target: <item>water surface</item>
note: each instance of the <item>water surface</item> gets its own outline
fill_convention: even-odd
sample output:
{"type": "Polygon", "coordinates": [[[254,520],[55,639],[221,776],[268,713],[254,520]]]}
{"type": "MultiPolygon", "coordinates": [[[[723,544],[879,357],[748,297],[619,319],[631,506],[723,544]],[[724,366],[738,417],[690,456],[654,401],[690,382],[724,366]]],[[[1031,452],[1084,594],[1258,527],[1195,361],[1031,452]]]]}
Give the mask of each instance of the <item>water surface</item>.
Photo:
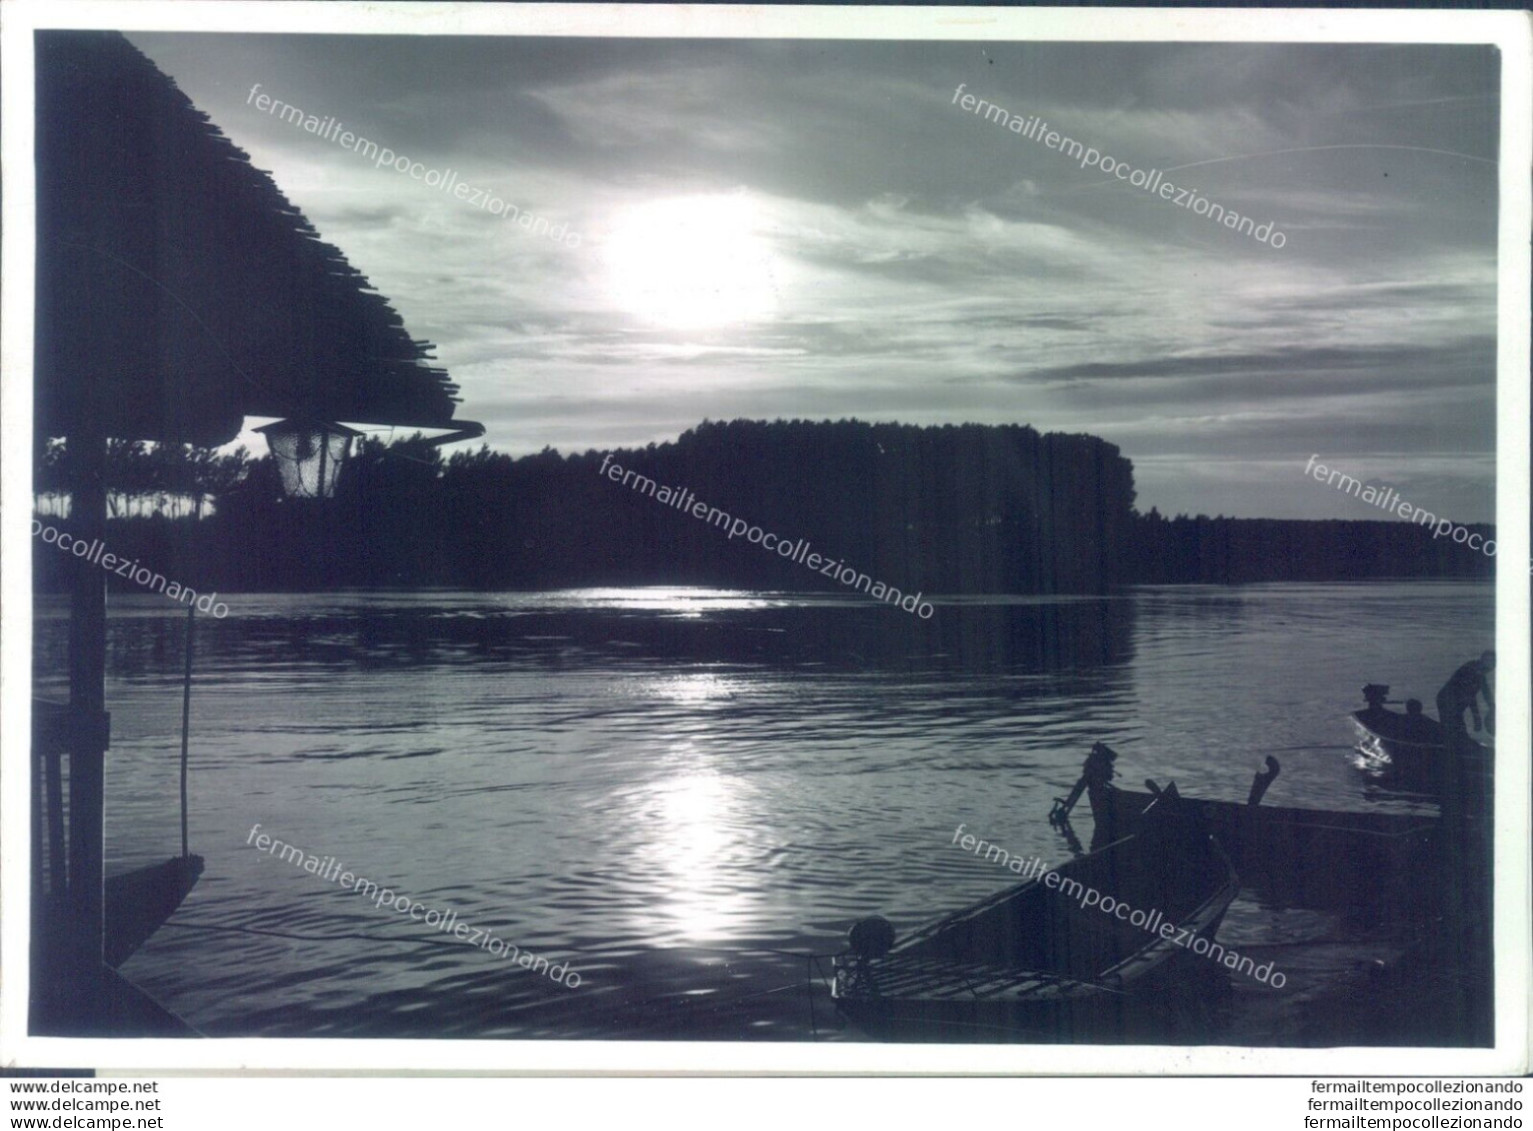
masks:
{"type": "MultiPolygon", "coordinates": [[[[229,617],[197,619],[190,837],[207,870],[183,908],[123,971],[207,1035],[808,1039],[812,1032],[803,953],[836,951],[853,920],[881,912],[903,930],[1008,886],[1009,873],[950,844],[958,824],[1013,851],[1062,861],[1070,851],[1044,818],[1097,739],[1115,746],[1127,781],[1172,779],[1195,795],[1242,801],[1265,752],[1277,749],[1286,769],[1267,797],[1271,804],[1434,813],[1433,807],[1368,786],[1344,755],[1363,683],[1381,682],[1428,702],[1454,667],[1492,642],[1493,589],[1481,583],[1138,588],[1110,598],[972,598],[940,601],[930,621],[869,600],[692,589],[509,593],[225,594],[229,617]],[[265,832],[580,973],[574,990],[442,934],[246,844],[256,823],[265,832]]],[[[177,773],[185,612],[155,595],[113,596],[109,638],[108,873],[158,861],[178,851],[177,773]]],[[[1363,952],[1327,917],[1237,903],[1220,937],[1245,946],[1312,940],[1341,943],[1340,964],[1363,952]]],[[[1262,988],[1251,1043],[1284,1042],[1285,1001],[1325,976],[1326,960],[1294,953],[1286,992],[1262,988]]],[[[36,651],[39,693],[57,695],[65,680],[65,605],[40,602],[36,651]]],[[[833,1022],[823,989],[812,996],[820,1037],[833,1022]]]]}

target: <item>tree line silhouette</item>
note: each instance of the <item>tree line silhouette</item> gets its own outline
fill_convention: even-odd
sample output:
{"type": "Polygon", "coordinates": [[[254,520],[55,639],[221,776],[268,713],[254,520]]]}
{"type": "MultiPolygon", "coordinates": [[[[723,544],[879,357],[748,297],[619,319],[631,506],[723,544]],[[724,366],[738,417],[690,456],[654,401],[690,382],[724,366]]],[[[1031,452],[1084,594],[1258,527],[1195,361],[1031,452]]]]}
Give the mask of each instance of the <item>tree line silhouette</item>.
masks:
{"type": "MultiPolygon", "coordinates": [[[[334,500],[285,500],[272,459],[170,446],[114,443],[108,474],[114,500],[110,546],[204,590],[227,592],[365,587],[555,588],[606,585],[695,585],[781,590],[846,590],[833,580],[661,500],[657,488],[681,492],[790,542],[807,539],[816,551],[909,594],[1101,593],[1123,584],[1490,577],[1493,560],[1404,522],[1278,520],[1139,515],[1130,464],[1114,445],[1089,435],[1041,434],[1030,427],[739,420],[703,423],[670,442],[637,449],[562,455],[552,450],[517,458],[484,447],[447,456],[418,436],[389,443],[367,437],[345,468],[334,500]],[[608,454],[612,462],[656,485],[614,482],[599,471],[608,454]]],[[[63,445],[53,441],[39,451],[36,484],[38,513],[61,513],[63,445]]],[[[62,554],[36,553],[37,584],[49,590],[65,583],[62,554]]]]}
{"type": "MultiPolygon", "coordinates": [[[[154,516],[203,518],[208,502],[227,495],[247,477],[253,461],[244,447],[222,456],[213,450],[186,444],[154,444],[139,440],[107,440],[108,511],[110,517],[154,516]]],[[[67,513],[68,470],[65,464],[66,443],[60,439],[49,439],[38,454],[34,466],[34,508],[38,515],[67,513]]]]}

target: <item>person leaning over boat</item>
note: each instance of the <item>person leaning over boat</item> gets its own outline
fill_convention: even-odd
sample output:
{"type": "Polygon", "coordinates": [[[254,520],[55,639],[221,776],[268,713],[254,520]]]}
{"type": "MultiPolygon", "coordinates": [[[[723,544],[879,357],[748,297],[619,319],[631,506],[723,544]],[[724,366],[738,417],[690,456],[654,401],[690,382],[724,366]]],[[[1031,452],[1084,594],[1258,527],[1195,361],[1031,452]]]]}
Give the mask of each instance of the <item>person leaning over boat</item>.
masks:
{"type": "Polygon", "coordinates": [[[1494,728],[1494,699],[1489,676],[1495,665],[1495,652],[1487,649],[1478,660],[1472,660],[1459,667],[1436,695],[1440,722],[1449,733],[1450,739],[1469,736],[1462,717],[1466,708],[1471,714],[1475,731],[1480,732],[1487,724],[1493,734],[1494,728]],[[1478,699],[1482,694],[1487,708],[1483,721],[1478,706],[1478,699]]]}
{"type": "Polygon", "coordinates": [[[1488,816],[1489,793],[1475,781],[1471,766],[1483,751],[1465,728],[1463,716],[1466,707],[1471,713],[1476,731],[1494,730],[1494,700],[1489,677],[1495,666],[1495,652],[1488,650],[1479,657],[1460,666],[1437,694],[1437,705],[1448,749],[1438,771],[1443,834],[1438,838],[1441,864],[1448,882],[1443,885],[1443,933],[1450,952],[1471,955],[1490,953],[1485,928],[1489,920],[1492,849],[1488,838],[1490,822],[1472,819],[1477,815],[1488,816]],[[1487,701],[1483,721],[1477,703],[1482,694],[1487,701]]]}

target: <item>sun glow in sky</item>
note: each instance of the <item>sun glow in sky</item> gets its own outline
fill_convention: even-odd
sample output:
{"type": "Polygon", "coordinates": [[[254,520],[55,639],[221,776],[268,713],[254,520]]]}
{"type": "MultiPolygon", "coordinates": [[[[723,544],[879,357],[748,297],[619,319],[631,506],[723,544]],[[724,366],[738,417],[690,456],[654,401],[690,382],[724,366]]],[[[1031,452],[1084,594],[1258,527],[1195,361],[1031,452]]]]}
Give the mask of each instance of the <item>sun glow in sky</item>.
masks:
{"type": "Polygon", "coordinates": [[[527,36],[133,33],[131,37],[376,286],[462,389],[464,417],[485,422],[489,445],[514,454],[628,447],[670,441],[705,418],[1010,424],[1103,437],[1132,459],[1141,510],[1291,518],[1378,517],[1346,492],[1305,489],[1301,468],[1312,453],[1461,523],[1494,516],[1499,52],[1489,45],[793,40],[527,36]],[[1043,113],[1054,128],[1138,168],[1157,168],[1226,208],[1275,223],[1289,241],[1276,250],[1169,201],[1096,174],[953,103],[959,83],[994,105],[1043,113]],[[581,235],[568,247],[314,135],[248,103],[255,83],[287,105],[336,118],[376,142],[581,235]]]}
{"type": "Polygon", "coordinates": [[[775,253],[759,233],[760,221],[756,208],[744,193],[667,198],[625,207],[616,216],[602,250],[609,291],[617,308],[652,324],[675,329],[713,329],[769,320],[777,312],[779,267],[775,253]]]}

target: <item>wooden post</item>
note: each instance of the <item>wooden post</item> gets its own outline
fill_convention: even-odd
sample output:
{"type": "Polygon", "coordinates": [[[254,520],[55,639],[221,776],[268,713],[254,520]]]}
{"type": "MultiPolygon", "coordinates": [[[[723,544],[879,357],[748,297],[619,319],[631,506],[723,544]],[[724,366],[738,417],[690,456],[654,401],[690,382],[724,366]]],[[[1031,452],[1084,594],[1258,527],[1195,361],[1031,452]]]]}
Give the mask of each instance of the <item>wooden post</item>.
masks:
{"type": "MultiPolygon", "coordinates": [[[[41,751],[33,747],[29,764],[30,773],[31,815],[32,828],[31,835],[31,889],[34,901],[40,901],[45,893],[44,876],[44,845],[43,834],[45,819],[44,792],[46,780],[45,772],[46,760],[41,751]]],[[[34,924],[42,912],[35,902],[32,913],[34,924]]]]}
{"type": "Polygon", "coordinates": [[[65,845],[65,830],[63,798],[63,766],[61,752],[57,746],[52,746],[43,753],[43,768],[45,772],[45,799],[48,845],[48,891],[50,899],[57,902],[67,889],[67,867],[65,845]]]}
{"type": "MultiPolygon", "coordinates": [[[[69,642],[70,699],[69,832],[69,918],[67,966],[80,981],[78,1003],[88,1010],[100,977],[104,946],[104,761],[107,737],[96,722],[105,712],[106,608],[105,572],[87,556],[74,561],[69,642]]],[[[67,437],[67,455],[71,468],[70,534],[88,545],[105,538],[107,509],[106,470],[107,439],[99,425],[76,430],[67,437]]]]}
{"type": "Polygon", "coordinates": [[[181,855],[183,859],[189,857],[188,834],[188,764],[189,722],[195,617],[195,601],[188,609],[187,635],[185,653],[180,772],[181,842],[181,855]]]}

